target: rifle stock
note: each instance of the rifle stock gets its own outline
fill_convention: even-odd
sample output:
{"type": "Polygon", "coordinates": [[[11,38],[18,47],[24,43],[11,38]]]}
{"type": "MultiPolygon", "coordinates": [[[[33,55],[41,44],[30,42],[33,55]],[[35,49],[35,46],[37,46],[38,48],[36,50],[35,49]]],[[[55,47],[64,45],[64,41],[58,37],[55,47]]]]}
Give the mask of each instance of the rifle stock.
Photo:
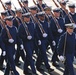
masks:
{"type": "MultiPolygon", "coordinates": [[[[75,23],[71,15],[69,14],[67,9],[60,3],[61,8],[63,8],[69,19],[71,23],[75,23]]],[[[54,4],[58,7],[59,7],[57,3],[53,0],[54,4]]],[[[68,2],[68,1],[67,0],[67,2],[68,2]]]]}
{"type": "Polygon", "coordinates": [[[3,8],[4,8],[5,11],[6,9],[2,1],[0,0],[1,3],[3,8]]]}
{"type": "Polygon", "coordinates": [[[23,25],[25,29],[27,36],[31,36],[31,35],[25,22],[23,22],[23,25]]]}
{"type": "Polygon", "coordinates": [[[35,22],[36,23],[37,23],[40,30],[42,34],[46,33],[41,24],[38,20],[37,18],[32,15],[31,16],[35,22]]]}
{"type": "Polygon", "coordinates": [[[21,8],[22,7],[23,7],[20,1],[18,0],[18,2],[21,8]]]}
{"type": "Polygon", "coordinates": [[[7,27],[6,26],[5,22],[0,18],[0,22],[2,25],[4,29],[5,27],[7,34],[8,38],[11,39],[12,39],[12,37],[7,27]]]}
{"type": "Polygon", "coordinates": [[[60,4],[62,8],[63,8],[69,19],[71,23],[75,23],[72,17],[69,13],[67,9],[66,8],[61,5],[63,4],[60,4]]]}
{"type": "Polygon", "coordinates": [[[52,12],[49,13],[51,14],[54,21],[56,25],[57,29],[61,29],[61,28],[57,20],[52,12]]]}
{"type": "Polygon", "coordinates": [[[33,2],[36,6],[36,2],[33,0],[33,2]]]}
{"type": "Polygon", "coordinates": [[[52,0],[57,8],[58,7],[60,6],[54,1],[56,0],[52,0]]]}

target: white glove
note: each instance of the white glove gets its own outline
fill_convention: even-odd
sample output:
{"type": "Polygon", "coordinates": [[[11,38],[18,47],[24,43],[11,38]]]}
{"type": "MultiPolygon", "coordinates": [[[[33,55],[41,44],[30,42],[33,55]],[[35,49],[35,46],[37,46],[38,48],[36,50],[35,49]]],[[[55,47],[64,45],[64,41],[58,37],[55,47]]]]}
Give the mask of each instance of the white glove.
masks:
{"type": "Polygon", "coordinates": [[[43,33],[43,36],[44,38],[48,36],[47,35],[46,33],[43,33]]]}
{"type": "Polygon", "coordinates": [[[15,61],[15,55],[14,53],[13,58],[15,61]]]}
{"type": "Polygon", "coordinates": [[[58,32],[61,33],[64,31],[62,29],[58,29],[58,32]]]}
{"type": "Polygon", "coordinates": [[[6,51],[3,51],[2,55],[5,56],[6,55],[6,51]]]}
{"type": "Polygon", "coordinates": [[[27,39],[30,40],[32,39],[32,36],[27,36],[27,39]]]}
{"type": "Polygon", "coordinates": [[[56,46],[56,42],[54,41],[52,41],[53,46],[56,46]]]}
{"type": "Polygon", "coordinates": [[[64,56],[60,55],[62,56],[59,56],[59,60],[62,62],[66,61],[65,60],[64,56]]]}
{"type": "Polygon", "coordinates": [[[8,41],[9,43],[13,43],[15,41],[13,39],[9,39],[8,41]]]}
{"type": "Polygon", "coordinates": [[[76,28],[76,24],[73,24],[73,27],[76,28]]]}
{"type": "Polygon", "coordinates": [[[38,40],[38,45],[41,45],[41,40],[38,40]]]}
{"type": "Polygon", "coordinates": [[[24,48],[23,44],[20,45],[22,51],[24,48]]]}

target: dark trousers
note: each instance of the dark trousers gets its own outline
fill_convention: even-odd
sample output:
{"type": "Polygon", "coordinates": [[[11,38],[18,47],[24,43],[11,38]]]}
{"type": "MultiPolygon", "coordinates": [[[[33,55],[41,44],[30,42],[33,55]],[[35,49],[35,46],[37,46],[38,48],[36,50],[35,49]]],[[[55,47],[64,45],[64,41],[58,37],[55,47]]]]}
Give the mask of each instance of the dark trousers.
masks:
{"type": "Polygon", "coordinates": [[[50,67],[49,63],[48,65],[48,60],[46,52],[47,42],[47,40],[41,40],[41,44],[39,54],[37,59],[36,66],[38,68],[41,66],[42,62],[43,59],[43,63],[44,62],[47,69],[51,68],[50,67]]]}
{"type": "Polygon", "coordinates": [[[25,46],[26,55],[24,63],[24,72],[27,72],[28,70],[28,64],[29,64],[31,68],[33,73],[36,73],[36,71],[34,63],[33,58],[32,59],[34,45],[32,41],[29,41],[25,43],[24,48],[25,46]]]}
{"type": "Polygon", "coordinates": [[[74,55],[72,54],[66,54],[66,55],[65,68],[64,75],[75,75],[74,72],[73,65],[73,61],[74,55]]]}
{"type": "Polygon", "coordinates": [[[0,48],[2,49],[2,53],[0,59],[0,66],[3,66],[4,58],[6,61],[6,56],[3,56],[3,51],[7,50],[5,49],[5,45],[2,40],[0,36],[0,48]]]}
{"type": "Polygon", "coordinates": [[[17,71],[16,70],[15,63],[12,55],[9,55],[8,62],[7,61],[7,66],[5,67],[7,67],[5,71],[5,74],[3,75],[9,75],[10,69],[12,69],[12,71],[13,71],[15,75],[19,75],[17,71]]]}
{"type": "Polygon", "coordinates": [[[15,75],[19,75],[20,74],[16,71],[15,62],[13,56],[15,53],[15,48],[14,47],[16,46],[12,45],[9,45],[11,46],[6,46],[7,52],[6,50],[7,56],[7,67],[5,71],[5,74],[3,75],[9,75],[10,69],[11,68],[15,75]]]}
{"type": "Polygon", "coordinates": [[[3,56],[1,53],[0,62],[0,67],[4,66],[3,65],[4,60],[6,60],[6,56],[3,56]]]}
{"type": "Polygon", "coordinates": [[[18,46],[16,53],[15,63],[18,63],[19,61],[20,55],[22,59],[24,62],[24,56],[25,58],[24,51],[19,49],[21,48],[18,46]]]}
{"type": "Polygon", "coordinates": [[[59,39],[59,37],[57,37],[55,38],[56,46],[54,48],[52,47],[53,48],[53,52],[52,61],[54,63],[57,61],[59,61],[58,57],[57,46],[59,39]]]}
{"type": "Polygon", "coordinates": [[[38,56],[39,50],[37,41],[35,39],[34,45],[34,49],[37,56],[38,56]]]}
{"type": "Polygon", "coordinates": [[[53,64],[54,63],[57,61],[59,61],[58,56],[57,49],[55,49],[53,53],[52,60],[53,64]]]}

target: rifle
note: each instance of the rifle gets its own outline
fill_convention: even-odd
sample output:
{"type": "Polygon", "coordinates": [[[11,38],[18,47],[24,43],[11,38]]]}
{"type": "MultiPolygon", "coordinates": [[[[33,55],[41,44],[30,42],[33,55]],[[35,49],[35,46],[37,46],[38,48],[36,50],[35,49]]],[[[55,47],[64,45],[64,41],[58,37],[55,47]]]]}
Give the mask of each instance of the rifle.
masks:
{"type": "Polygon", "coordinates": [[[59,6],[55,1],[56,0],[52,0],[56,6],[56,7],[60,7],[59,6]]]}
{"type": "Polygon", "coordinates": [[[4,8],[5,11],[6,9],[6,8],[1,0],[0,1],[1,3],[3,8],[4,8]]]}
{"type": "Polygon", "coordinates": [[[23,22],[23,25],[25,29],[27,36],[31,36],[31,35],[25,22],[23,22]]]}
{"type": "Polygon", "coordinates": [[[57,29],[61,29],[61,28],[57,20],[52,12],[49,13],[51,14],[54,21],[56,25],[57,29]]]}
{"type": "Polygon", "coordinates": [[[20,7],[24,7],[23,6],[19,0],[18,1],[18,2],[20,6],[20,7]]]}
{"type": "MultiPolygon", "coordinates": [[[[68,12],[68,10],[64,7],[63,6],[60,2],[60,5],[64,10],[68,17],[71,23],[75,23],[72,17],[68,12]]],[[[53,0],[53,1],[57,7],[59,7],[57,3],[53,0]]],[[[68,3],[68,0],[67,1],[68,3]]],[[[59,2],[59,1],[58,0],[58,2],[59,2]]]]}
{"type": "MultiPolygon", "coordinates": [[[[45,15],[47,19],[49,24],[50,24],[50,22],[49,18],[46,14],[45,12],[45,15]]],[[[39,5],[42,11],[44,11],[44,10],[40,4],[39,5]]],[[[38,6],[34,0],[33,0],[34,4],[38,6]]]]}
{"type": "Polygon", "coordinates": [[[75,23],[72,17],[69,13],[67,9],[65,8],[60,4],[62,8],[63,8],[69,19],[71,23],[75,23]]]}
{"type": "Polygon", "coordinates": [[[36,6],[36,2],[33,0],[33,2],[36,6]]]}
{"type": "MultiPolygon", "coordinates": [[[[57,29],[61,29],[61,28],[57,20],[51,10],[50,13],[56,25],[57,29]]],[[[48,8],[49,8],[45,2],[44,2],[48,8]]],[[[46,15],[46,17],[47,17],[47,16],[46,15]]]]}
{"type": "MultiPolygon", "coordinates": [[[[36,6],[37,4],[37,8],[38,7],[37,3],[33,0],[33,2],[36,6]]],[[[44,11],[44,10],[40,4],[39,5],[42,11],[44,11]]]]}
{"type": "MultiPolygon", "coordinates": [[[[15,15],[14,19],[15,18],[18,24],[19,26],[20,24],[20,23],[17,17],[15,15]]],[[[16,12],[17,9],[14,4],[13,5],[15,9],[16,12]]]]}
{"type": "Polygon", "coordinates": [[[37,23],[40,30],[42,34],[46,33],[38,19],[31,14],[31,16],[35,23],[37,23]]]}
{"type": "Polygon", "coordinates": [[[12,39],[12,37],[10,33],[8,28],[7,28],[5,23],[0,17],[0,22],[2,25],[4,29],[5,27],[7,34],[8,38],[11,39],[12,39]]]}
{"type": "Polygon", "coordinates": [[[14,4],[15,3],[12,3],[15,9],[16,11],[17,9],[14,4]]]}

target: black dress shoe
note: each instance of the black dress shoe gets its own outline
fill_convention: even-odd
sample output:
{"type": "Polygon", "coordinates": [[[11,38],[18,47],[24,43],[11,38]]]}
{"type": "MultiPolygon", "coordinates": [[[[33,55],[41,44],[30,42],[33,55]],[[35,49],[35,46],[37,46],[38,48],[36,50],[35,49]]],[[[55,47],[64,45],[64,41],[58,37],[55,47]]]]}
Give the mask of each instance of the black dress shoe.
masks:
{"type": "Polygon", "coordinates": [[[38,75],[38,74],[33,72],[33,75],[38,75]]]}
{"type": "Polygon", "coordinates": [[[40,72],[45,71],[41,68],[38,68],[36,69],[40,72]]]}
{"type": "Polygon", "coordinates": [[[53,63],[51,64],[55,67],[59,67],[60,66],[56,63],[53,63]]]}
{"type": "Polygon", "coordinates": [[[22,72],[26,75],[33,75],[27,71],[25,72],[26,71],[22,72]]]}
{"type": "Polygon", "coordinates": [[[0,70],[4,70],[5,68],[6,67],[0,66],[0,70]]]}
{"type": "Polygon", "coordinates": [[[21,64],[22,63],[18,62],[17,61],[16,66],[20,66],[21,64]]]}
{"type": "Polygon", "coordinates": [[[47,47],[47,50],[51,49],[49,48],[51,47],[47,47]]]}
{"type": "Polygon", "coordinates": [[[54,71],[54,69],[50,68],[48,70],[49,74],[50,73],[54,71]]]}

